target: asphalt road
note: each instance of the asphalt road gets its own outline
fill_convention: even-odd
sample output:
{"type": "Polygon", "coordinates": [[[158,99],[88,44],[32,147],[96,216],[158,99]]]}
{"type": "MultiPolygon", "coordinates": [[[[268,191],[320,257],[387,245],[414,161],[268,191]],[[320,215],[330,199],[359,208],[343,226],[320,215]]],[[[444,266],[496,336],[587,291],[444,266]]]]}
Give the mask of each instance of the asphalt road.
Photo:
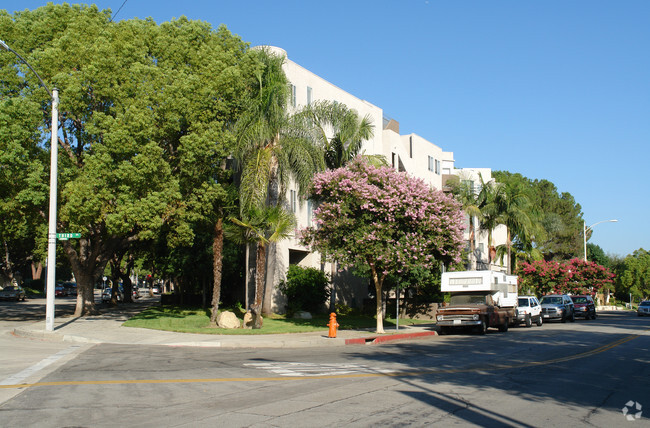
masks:
{"type": "MultiPolygon", "coordinates": [[[[39,349],[32,361],[47,355],[58,358],[46,369],[25,375],[23,388],[0,385],[0,394],[10,390],[14,395],[0,404],[0,425],[5,427],[118,426],[204,426],[251,427],[376,426],[631,426],[650,426],[650,388],[646,385],[650,375],[650,320],[627,313],[608,313],[593,321],[546,324],[542,327],[514,328],[505,333],[491,331],[485,336],[466,335],[444,336],[397,344],[327,348],[245,350],[109,345],[79,345],[39,342],[22,349],[27,353],[32,345],[39,349]],[[622,410],[632,401],[627,413],[633,420],[628,422],[622,410]]],[[[26,339],[2,337],[0,343],[2,355],[6,353],[5,341],[30,341],[26,339]]],[[[0,381],[8,374],[4,368],[0,371],[0,381]]]]}

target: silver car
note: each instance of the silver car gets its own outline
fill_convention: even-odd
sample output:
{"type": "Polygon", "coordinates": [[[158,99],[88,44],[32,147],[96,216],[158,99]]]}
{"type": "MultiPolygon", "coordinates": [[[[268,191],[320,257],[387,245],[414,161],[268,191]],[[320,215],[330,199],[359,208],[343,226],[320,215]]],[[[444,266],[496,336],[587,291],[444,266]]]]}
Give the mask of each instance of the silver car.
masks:
{"type": "Polygon", "coordinates": [[[640,316],[650,316],[650,301],[642,301],[639,305],[637,309],[637,315],[640,316]]]}
{"type": "Polygon", "coordinates": [[[575,321],[574,305],[572,300],[568,295],[560,294],[548,295],[543,297],[540,301],[542,308],[542,318],[545,320],[549,320],[558,319],[565,323],[568,320],[572,322],[575,321]]]}

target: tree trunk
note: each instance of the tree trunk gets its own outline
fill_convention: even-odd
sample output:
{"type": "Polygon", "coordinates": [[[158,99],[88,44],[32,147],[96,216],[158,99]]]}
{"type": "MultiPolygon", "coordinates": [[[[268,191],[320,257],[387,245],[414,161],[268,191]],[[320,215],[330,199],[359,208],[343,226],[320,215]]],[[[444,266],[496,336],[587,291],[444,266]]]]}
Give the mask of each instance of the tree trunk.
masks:
{"type": "Polygon", "coordinates": [[[7,242],[3,240],[4,250],[4,262],[2,266],[2,273],[7,279],[9,284],[11,284],[14,278],[13,271],[13,265],[10,259],[10,257],[7,242]]]}
{"type": "Polygon", "coordinates": [[[92,275],[88,275],[83,272],[75,272],[75,277],[77,284],[77,298],[74,316],[78,317],[96,313],[94,294],[94,279],[92,275]],[[81,308],[87,308],[84,313],[81,308]]]}
{"type": "Polygon", "coordinates": [[[117,298],[117,296],[119,288],[119,283],[120,277],[119,272],[119,268],[114,268],[116,267],[111,266],[111,279],[112,285],[111,302],[110,300],[111,305],[115,305],[118,303],[117,298]]]}
{"type": "Polygon", "coordinates": [[[77,281],[77,289],[78,293],[77,304],[74,315],[77,317],[95,314],[96,310],[94,299],[94,284],[103,274],[106,266],[115,250],[126,243],[121,240],[114,240],[110,242],[102,242],[94,241],[90,238],[82,238],[78,240],[79,246],[78,252],[69,241],[63,241],[62,245],[65,253],[71,265],[75,277],[77,281]]]}
{"type": "Polygon", "coordinates": [[[36,262],[32,261],[31,265],[32,273],[32,278],[33,280],[37,280],[41,278],[43,267],[41,262],[36,262]]]}
{"type": "MultiPolygon", "coordinates": [[[[265,314],[272,314],[273,297],[275,288],[275,278],[277,259],[277,243],[270,243],[268,246],[268,252],[265,248],[266,257],[265,262],[268,261],[266,267],[266,287],[265,291],[262,311],[265,314]]],[[[282,190],[278,178],[278,162],[275,157],[271,163],[270,170],[267,201],[270,207],[275,207],[279,205],[281,197],[280,192],[282,190]]],[[[279,135],[276,135],[271,145],[277,146],[279,143],[279,135]]]]}
{"type": "Polygon", "coordinates": [[[256,271],[255,276],[256,282],[255,297],[252,309],[251,310],[254,320],[253,328],[258,329],[262,327],[261,313],[264,293],[265,270],[266,258],[266,246],[262,243],[258,243],[256,254],[256,271]]]}
{"type": "Polygon", "coordinates": [[[219,305],[221,289],[223,254],[223,219],[219,218],[214,226],[213,243],[213,279],[212,308],[210,321],[212,324],[216,324],[217,313],[219,308],[219,305]]]}
{"type": "Polygon", "coordinates": [[[383,295],[382,291],[383,283],[383,278],[384,277],[380,278],[377,273],[374,264],[370,264],[372,273],[373,280],[375,285],[376,293],[376,333],[385,333],[383,326],[383,295]]]}
{"type": "Polygon", "coordinates": [[[262,313],[267,315],[273,313],[273,298],[275,287],[275,276],[277,260],[277,243],[270,243],[267,245],[266,270],[266,289],[263,300],[262,313]]]}

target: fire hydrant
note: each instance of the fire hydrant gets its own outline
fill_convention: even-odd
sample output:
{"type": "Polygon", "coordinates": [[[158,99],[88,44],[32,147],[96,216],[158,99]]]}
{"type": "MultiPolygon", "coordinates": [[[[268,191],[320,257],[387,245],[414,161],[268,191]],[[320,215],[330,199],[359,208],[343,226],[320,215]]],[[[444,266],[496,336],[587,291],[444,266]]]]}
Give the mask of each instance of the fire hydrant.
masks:
{"type": "Polygon", "coordinates": [[[331,313],[330,316],[330,320],[328,324],[329,328],[329,332],[328,337],[331,338],[336,338],[337,332],[337,328],[339,325],[337,322],[335,313],[331,313]]]}

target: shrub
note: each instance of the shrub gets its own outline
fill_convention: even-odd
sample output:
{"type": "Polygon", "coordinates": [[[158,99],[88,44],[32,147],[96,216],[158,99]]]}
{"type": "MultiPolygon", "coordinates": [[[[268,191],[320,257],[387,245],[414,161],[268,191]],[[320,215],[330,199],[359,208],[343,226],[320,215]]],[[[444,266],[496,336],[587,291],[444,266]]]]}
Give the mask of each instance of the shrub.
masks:
{"type": "Polygon", "coordinates": [[[324,304],[329,296],[328,279],[326,275],[318,269],[312,268],[304,268],[297,265],[291,265],[287,273],[287,279],[279,284],[279,290],[288,298],[287,311],[287,315],[291,316],[296,312],[302,310],[314,313],[322,312],[324,304]]]}

